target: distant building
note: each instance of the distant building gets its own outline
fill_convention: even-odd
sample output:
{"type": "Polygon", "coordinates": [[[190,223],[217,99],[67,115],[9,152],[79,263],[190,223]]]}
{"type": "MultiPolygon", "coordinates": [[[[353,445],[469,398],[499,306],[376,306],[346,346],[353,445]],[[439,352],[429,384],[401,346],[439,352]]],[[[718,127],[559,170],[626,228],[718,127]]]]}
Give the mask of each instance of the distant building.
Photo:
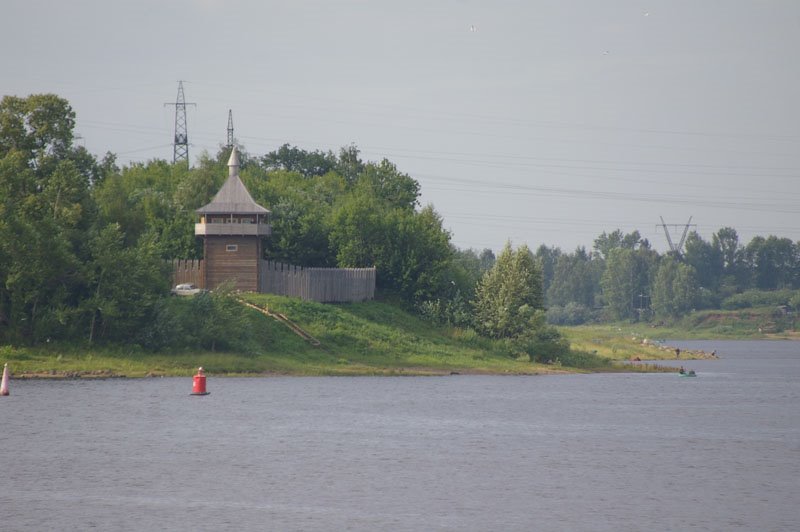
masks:
{"type": "Polygon", "coordinates": [[[195,211],[200,217],[199,222],[195,224],[195,235],[203,238],[204,258],[205,264],[201,286],[212,290],[227,282],[232,282],[235,290],[258,292],[260,287],[259,262],[263,257],[263,239],[271,234],[270,211],[255,202],[239,177],[240,166],[238,149],[233,147],[228,163],[229,174],[227,179],[211,202],[195,211]]]}
{"type": "Polygon", "coordinates": [[[204,258],[200,260],[180,259],[173,261],[173,284],[192,284],[201,289],[214,290],[224,284],[230,283],[232,289],[244,292],[271,293],[321,302],[349,302],[375,299],[376,271],[374,267],[362,268],[307,268],[266,260],[264,256],[264,239],[271,235],[270,211],[255,202],[239,177],[239,151],[234,145],[228,162],[229,172],[227,179],[210,203],[196,210],[200,220],[195,224],[195,235],[203,239],[204,258]]]}

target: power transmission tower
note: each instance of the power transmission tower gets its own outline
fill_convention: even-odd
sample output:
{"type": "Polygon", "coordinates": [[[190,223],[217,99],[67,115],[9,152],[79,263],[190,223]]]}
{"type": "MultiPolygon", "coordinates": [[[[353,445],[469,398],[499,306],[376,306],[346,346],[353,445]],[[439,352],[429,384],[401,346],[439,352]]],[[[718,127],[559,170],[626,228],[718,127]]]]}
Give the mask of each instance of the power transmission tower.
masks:
{"type": "Polygon", "coordinates": [[[177,98],[175,103],[164,103],[165,106],[175,105],[175,122],[173,160],[174,163],[182,160],[189,164],[188,145],[188,134],[186,114],[186,105],[197,105],[194,103],[189,103],[185,102],[183,86],[183,82],[179,81],[177,98]]]}
{"type": "Polygon", "coordinates": [[[227,136],[227,148],[230,149],[234,146],[234,132],[232,114],[232,110],[229,109],[228,119],[227,136]]]}
{"type": "Polygon", "coordinates": [[[684,244],[690,227],[696,227],[696,224],[691,224],[693,216],[690,216],[689,220],[685,226],[680,240],[677,245],[674,244],[670,234],[669,227],[677,228],[682,226],[679,224],[665,224],[663,217],[660,216],[661,224],[655,227],[662,227],[671,251],[678,256],[682,256],[682,249],[684,244]]]}

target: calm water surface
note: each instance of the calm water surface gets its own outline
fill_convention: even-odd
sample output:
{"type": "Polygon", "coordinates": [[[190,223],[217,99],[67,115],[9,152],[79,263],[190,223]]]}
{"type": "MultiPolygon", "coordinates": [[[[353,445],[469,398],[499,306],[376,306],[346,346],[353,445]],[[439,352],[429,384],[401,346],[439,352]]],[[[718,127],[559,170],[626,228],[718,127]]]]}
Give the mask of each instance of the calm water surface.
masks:
{"type": "Polygon", "coordinates": [[[437,378],[208,378],[209,397],[190,397],[191,379],[110,380],[95,382],[12,381],[11,397],[0,398],[0,530],[417,530],[490,531],[513,530],[800,530],[800,342],[711,342],[670,342],[683,348],[716,349],[722,360],[682,362],[700,374],[694,380],[671,374],[631,374],[518,377],[457,376],[437,378]]]}

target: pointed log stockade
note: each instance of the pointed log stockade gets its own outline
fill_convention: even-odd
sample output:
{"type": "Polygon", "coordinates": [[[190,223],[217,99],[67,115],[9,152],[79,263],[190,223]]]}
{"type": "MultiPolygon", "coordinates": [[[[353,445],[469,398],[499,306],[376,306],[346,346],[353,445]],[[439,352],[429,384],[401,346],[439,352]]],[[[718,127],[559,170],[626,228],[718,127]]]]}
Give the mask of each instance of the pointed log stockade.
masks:
{"type": "MultiPolygon", "coordinates": [[[[259,292],[294,297],[309,301],[328,303],[360,302],[374,299],[376,287],[376,268],[306,268],[274,261],[261,260],[259,264],[259,292]]],[[[204,260],[180,259],[173,261],[173,286],[182,283],[190,283],[200,288],[206,288],[204,276],[204,260]]]]}
{"type": "Polygon", "coordinates": [[[304,268],[273,261],[261,261],[261,281],[260,292],[300,298],[307,301],[326,302],[355,302],[373,300],[375,295],[376,273],[375,268],[304,268]]]}
{"type": "Polygon", "coordinates": [[[205,288],[204,261],[201,259],[176,259],[172,261],[173,269],[172,286],[179,284],[193,284],[199,288],[205,288]]]}

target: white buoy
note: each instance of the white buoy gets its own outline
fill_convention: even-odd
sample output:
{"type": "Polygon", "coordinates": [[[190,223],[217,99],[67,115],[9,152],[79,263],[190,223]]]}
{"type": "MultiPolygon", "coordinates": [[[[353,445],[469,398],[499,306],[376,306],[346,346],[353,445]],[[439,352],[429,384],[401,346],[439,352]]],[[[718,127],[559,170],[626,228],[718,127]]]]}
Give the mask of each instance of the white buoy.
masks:
{"type": "Polygon", "coordinates": [[[4,365],[2,377],[2,381],[0,384],[0,396],[6,396],[10,395],[9,391],[8,380],[9,382],[7,363],[4,365]]]}

